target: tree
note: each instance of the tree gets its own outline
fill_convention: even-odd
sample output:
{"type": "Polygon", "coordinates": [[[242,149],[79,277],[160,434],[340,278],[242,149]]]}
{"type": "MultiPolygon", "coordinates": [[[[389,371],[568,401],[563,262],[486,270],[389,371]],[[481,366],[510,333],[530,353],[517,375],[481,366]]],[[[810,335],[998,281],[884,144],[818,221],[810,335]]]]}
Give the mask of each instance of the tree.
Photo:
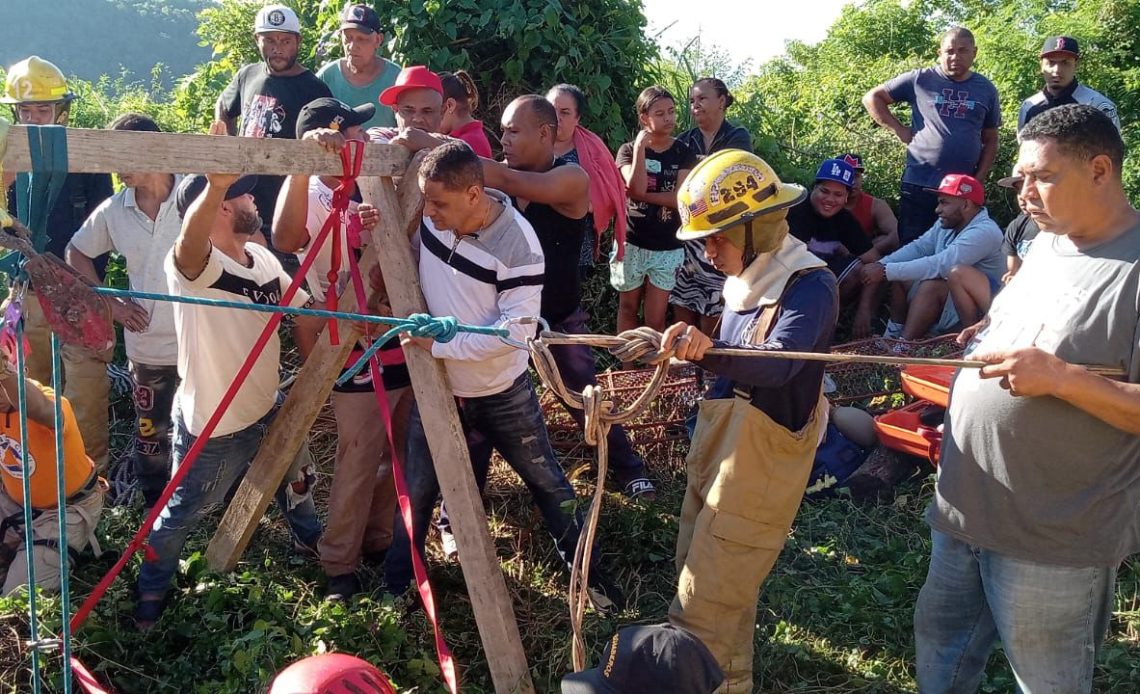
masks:
{"type": "MultiPolygon", "coordinates": [[[[1118,104],[1126,146],[1140,144],[1136,123],[1140,110],[1140,69],[1134,59],[1140,47],[1140,0],[954,0],[950,2],[883,0],[868,0],[865,4],[848,6],[821,42],[811,45],[791,41],[784,55],[767,62],[736,92],[741,106],[734,117],[751,130],[757,150],[786,178],[809,183],[820,160],[851,150],[863,154],[868,171],[865,187],[878,196],[895,201],[906,151],[892,134],[876,126],[861,107],[861,96],[872,87],[903,72],[935,62],[939,34],[954,24],[966,26],[974,32],[980,50],[975,69],[993,81],[1001,97],[1002,115],[999,155],[988,184],[991,212],[1002,221],[1016,214],[1012,197],[999,193],[994,181],[1008,173],[1016,157],[1016,118],[1021,101],[1041,87],[1037,54],[1045,36],[1068,33],[1082,40],[1081,81],[1104,92],[1118,104]]],[[[1129,158],[1124,169],[1126,188],[1134,198],[1140,193],[1140,164],[1129,158]]],[[[909,115],[904,107],[897,111],[905,123],[909,115]]]]}
{"type": "MultiPolygon", "coordinates": [[[[513,97],[530,92],[541,93],[558,82],[577,83],[590,98],[583,122],[612,142],[621,141],[635,122],[631,111],[639,86],[647,83],[644,69],[655,55],[655,46],[644,37],[645,20],[639,0],[581,0],[564,4],[558,0],[413,0],[407,3],[372,3],[391,26],[386,39],[393,59],[405,65],[424,64],[438,72],[466,69],[483,91],[484,120],[495,126],[502,109],[513,97]]],[[[258,60],[251,34],[252,20],[260,4],[243,0],[224,0],[200,13],[199,36],[214,48],[214,58],[180,83],[178,90],[179,107],[201,127],[207,124],[214,97],[241,64],[258,60]]],[[[342,54],[336,34],[341,3],[315,0],[285,0],[298,12],[304,31],[301,62],[312,68],[342,54]]]]}

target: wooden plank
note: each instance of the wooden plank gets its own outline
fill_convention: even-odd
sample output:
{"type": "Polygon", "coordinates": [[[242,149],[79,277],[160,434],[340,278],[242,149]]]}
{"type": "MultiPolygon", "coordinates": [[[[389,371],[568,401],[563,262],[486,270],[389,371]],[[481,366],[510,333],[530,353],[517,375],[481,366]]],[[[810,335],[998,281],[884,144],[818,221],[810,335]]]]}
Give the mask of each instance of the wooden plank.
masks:
{"type": "MultiPolygon", "coordinates": [[[[443,495],[458,545],[461,566],[496,693],[530,693],[534,691],[507,587],[489,533],[481,496],[476,485],[464,436],[449,383],[442,363],[423,350],[412,348],[406,350],[407,364],[443,495]]],[[[381,221],[374,238],[385,249],[379,259],[393,313],[399,316],[428,311],[420,288],[417,267],[410,251],[406,225],[386,224],[381,221]]],[[[403,206],[391,185],[376,179],[363,179],[360,184],[363,198],[383,211],[408,206],[409,199],[419,190],[412,170],[401,183],[405,198],[403,206]]],[[[418,223],[419,214],[417,210],[409,223],[418,223]]]]}
{"type": "MultiPolygon", "coordinates": [[[[342,175],[343,167],[339,155],[327,152],[314,142],[304,142],[288,139],[262,139],[189,134],[99,130],[67,128],[68,164],[71,172],[103,173],[134,172],[278,174],[342,175]]],[[[365,148],[361,176],[395,176],[405,173],[410,158],[407,150],[400,145],[369,144],[365,148]]],[[[31,170],[27,126],[15,125],[9,131],[2,167],[6,172],[31,170]]]]}

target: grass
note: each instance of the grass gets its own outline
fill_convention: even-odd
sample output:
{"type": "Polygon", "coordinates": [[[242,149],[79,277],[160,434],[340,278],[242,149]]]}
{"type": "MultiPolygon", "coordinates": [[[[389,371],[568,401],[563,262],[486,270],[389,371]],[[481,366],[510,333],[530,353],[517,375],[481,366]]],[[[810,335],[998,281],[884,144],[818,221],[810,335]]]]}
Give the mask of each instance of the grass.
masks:
{"type": "MultiPolygon", "coordinates": [[[[283,523],[272,510],[234,574],[209,574],[202,556],[214,524],[208,523],[190,538],[179,573],[174,600],[154,632],[138,635],[129,623],[137,558],[74,639],[77,655],[118,692],[262,692],[274,673],[293,660],[314,653],[337,650],[360,655],[388,672],[402,691],[442,692],[431,637],[422,613],[407,614],[407,604],[375,592],[344,606],[322,601],[323,580],[319,566],[291,554],[283,523]]],[[[755,673],[759,692],[913,692],[912,610],[926,573],[930,534],[920,518],[933,490],[929,470],[916,467],[916,474],[899,486],[891,504],[860,504],[845,496],[805,503],[759,603],[755,673]]],[[[524,487],[504,465],[494,466],[486,500],[492,536],[502,564],[537,692],[555,692],[561,675],[570,670],[569,622],[565,599],[567,577],[524,487]]],[[[674,590],[673,548],[684,485],[683,446],[657,443],[648,462],[659,488],[658,502],[648,506],[608,493],[600,527],[603,563],[627,592],[627,611],[610,619],[588,613],[584,628],[594,660],[616,627],[632,622],[663,622],[674,590]]],[[[429,539],[431,579],[441,603],[444,632],[460,666],[463,692],[492,692],[486,661],[458,565],[445,563],[429,539]]],[[[1097,692],[1134,692],[1140,682],[1140,563],[1134,559],[1121,567],[1115,616],[1096,674],[1097,692]]],[[[26,603],[20,596],[0,599],[0,691],[28,691],[26,603]]],[[[111,564],[141,520],[137,507],[116,507],[106,513],[99,532],[107,555],[84,561],[72,580],[76,598],[80,601],[111,564]]],[[[335,442],[328,409],[313,429],[312,446],[324,476],[329,473],[335,442]]],[[[994,655],[981,691],[1015,692],[1012,676],[1000,654],[994,655]]],[[[564,460],[583,500],[592,492],[592,475],[575,455],[564,460]]],[[[120,453],[130,440],[129,404],[117,402],[114,444],[120,453]]],[[[47,691],[61,691],[58,655],[46,656],[47,691]]],[[[58,598],[41,602],[47,629],[60,628],[58,598]]],[[[379,577],[366,571],[365,583],[374,587],[379,577]]]]}
{"type": "MultiPolygon", "coordinates": [[[[360,598],[349,607],[322,602],[320,569],[284,551],[285,531],[273,515],[265,521],[239,570],[226,576],[207,573],[201,553],[209,537],[204,529],[193,536],[180,572],[176,599],[154,633],[136,634],[126,621],[132,604],[129,580],[119,580],[75,640],[81,658],[121,692],[247,692],[261,689],[276,671],[297,657],[330,649],[357,653],[387,670],[403,690],[441,692],[429,632],[421,615],[405,616],[405,605],[379,595],[360,598]]],[[[931,494],[931,479],[922,475],[903,484],[892,505],[861,505],[843,497],[805,504],[778,565],[766,585],[758,611],[756,674],[760,692],[913,692],[911,618],[914,601],[925,574],[930,541],[920,516],[931,494]]],[[[488,496],[491,524],[538,692],[556,691],[559,677],[570,668],[564,573],[523,487],[501,466],[495,467],[488,496]]],[[[657,503],[643,506],[609,494],[600,530],[606,565],[626,589],[631,607],[612,620],[591,613],[585,622],[591,653],[597,653],[613,630],[624,623],[662,621],[673,593],[672,547],[684,481],[677,459],[651,461],[662,495],[657,503]]],[[[1140,565],[1133,561],[1121,569],[1117,612],[1097,676],[1098,692],[1134,691],[1140,675],[1140,565]]],[[[443,625],[461,668],[464,692],[491,691],[488,672],[458,565],[442,563],[437,552],[431,562],[433,585],[441,596],[443,625]]],[[[138,511],[122,507],[111,510],[102,529],[105,546],[121,546],[138,522],[138,511]]],[[[25,691],[28,674],[22,655],[9,646],[0,651],[3,689],[25,691]]],[[[0,601],[0,627],[8,644],[24,626],[20,599],[0,601]]],[[[1014,691],[1011,674],[999,656],[989,666],[983,692],[1014,691]]],[[[82,596],[112,562],[110,556],[86,563],[77,574],[77,593],[82,596]]],[[[58,627],[58,600],[47,600],[47,625],[58,627]]],[[[58,690],[58,662],[49,658],[48,672],[58,690]]],[[[583,496],[590,488],[584,473],[577,478],[583,496]]]]}

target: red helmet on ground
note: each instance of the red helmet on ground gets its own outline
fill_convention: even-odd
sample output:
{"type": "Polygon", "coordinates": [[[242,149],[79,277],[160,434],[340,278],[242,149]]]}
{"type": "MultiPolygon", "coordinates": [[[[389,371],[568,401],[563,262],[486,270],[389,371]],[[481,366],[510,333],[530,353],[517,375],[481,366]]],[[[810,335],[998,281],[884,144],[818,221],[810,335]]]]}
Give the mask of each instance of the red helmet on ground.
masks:
{"type": "Polygon", "coordinates": [[[385,675],[377,668],[366,661],[350,655],[338,653],[331,653],[307,657],[293,663],[278,673],[271,684],[268,694],[397,694],[396,690],[385,675]]]}

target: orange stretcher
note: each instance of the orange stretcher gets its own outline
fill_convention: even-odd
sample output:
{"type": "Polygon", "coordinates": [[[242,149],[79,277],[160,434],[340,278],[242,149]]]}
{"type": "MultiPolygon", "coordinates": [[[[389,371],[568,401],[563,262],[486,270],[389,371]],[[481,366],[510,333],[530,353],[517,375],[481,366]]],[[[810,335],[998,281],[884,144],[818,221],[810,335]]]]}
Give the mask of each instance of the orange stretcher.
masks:
{"type": "Polygon", "coordinates": [[[942,441],[942,433],[937,427],[922,423],[923,415],[938,415],[943,408],[936,404],[920,400],[905,407],[882,414],[875,418],[875,428],[881,443],[884,447],[906,454],[928,459],[934,466],[938,465],[942,441]]]}
{"type": "Polygon", "coordinates": [[[948,407],[950,387],[956,368],[947,366],[911,365],[901,371],[901,379],[902,389],[908,394],[919,400],[924,400],[942,407],[948,407]]]}

